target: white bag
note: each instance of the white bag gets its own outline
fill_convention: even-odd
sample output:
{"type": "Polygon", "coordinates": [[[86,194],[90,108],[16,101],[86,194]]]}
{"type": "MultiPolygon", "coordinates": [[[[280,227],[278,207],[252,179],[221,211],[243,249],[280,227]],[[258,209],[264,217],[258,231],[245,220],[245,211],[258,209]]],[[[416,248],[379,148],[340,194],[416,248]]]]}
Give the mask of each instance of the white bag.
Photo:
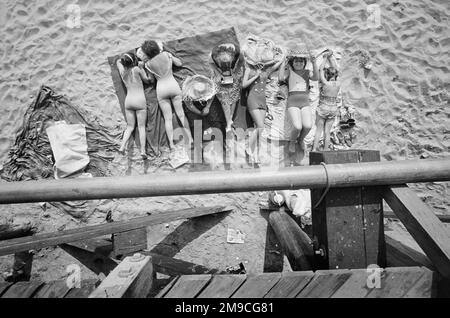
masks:
{"type": "Polygon", "coordinates": [[[52,126],[47,128],[46,130],[52,150],[55,160],[55,179],[64,178],[73,174],[85,168],[90,162],[88,151],[85,125],[79,124],[74,124],[70,125],[63,121],[59,121],[52,126]]]}

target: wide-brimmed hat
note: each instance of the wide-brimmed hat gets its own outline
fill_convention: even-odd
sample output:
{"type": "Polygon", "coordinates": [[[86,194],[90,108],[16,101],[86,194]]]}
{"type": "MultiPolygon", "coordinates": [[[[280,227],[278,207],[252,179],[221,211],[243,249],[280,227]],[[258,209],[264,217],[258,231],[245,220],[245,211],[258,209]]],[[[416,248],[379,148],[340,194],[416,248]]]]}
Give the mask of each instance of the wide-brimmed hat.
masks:
{"type": "Polygon", "coordinates": [[[198,101],[206,101],[210,99],[215,95],[217,91],[216,84],[212,80],[205,76],[201,75],[194,75],[185,79],[182,86],[182,92],[183,100],[198,101]]]}

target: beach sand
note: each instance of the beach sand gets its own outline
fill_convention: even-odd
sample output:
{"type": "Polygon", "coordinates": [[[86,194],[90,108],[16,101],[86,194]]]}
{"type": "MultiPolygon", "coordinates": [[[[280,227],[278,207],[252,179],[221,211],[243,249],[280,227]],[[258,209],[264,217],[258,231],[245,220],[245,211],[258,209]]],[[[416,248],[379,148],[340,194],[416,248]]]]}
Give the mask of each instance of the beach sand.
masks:
{"type": "MultiPolygon", "coordinates": [[[[355,148],[380,150],[383,160],[415,159],[421,157],[437,158],[450,155],[449,61],[450,49],[450,4],[447,0],[377,1],[380,11],[380,25],[370,21],[367,6],[375,1],[235,1],[90,1],[86,0],[72,1],[40,0],[31,2],[26,1],[0,0],[0,164],[5,161],[26,109],[35,97],[41,84],[50,85],[57,93],[66,95],[71,101],[98,116],[104,125],[117,130],[124,129],[125,125],[113,87],[107,57],[138,46],[146,38],[169,40],[234,26],[241,41],[250,33],[269,38],[280,45],[290,46],[307,37],[311,47],[329,46],[342,48],[345,57],[342,64],[345,92],[357,110],[358,138],[355,148]],[[360,49],[368,51],[372,57],[373,68],[367,75],[351,54],[360,49]],[[65,10],[72,3],[81,7],[81,28],[69,28],[66,20],[69,16],[65,10]]],[[[150,211],[177,209],[215,204],[234,205],[235,211],[223,217],[207,217],[199,221],[181,221],[149,228],[149,248],[173,257],[224,270],[228,266],[237,266],[241,261],[250,273],[263,272],[267,221],[259,211],[258,202],[265,200],[265,194],[255,193],[135,199],[104,201],[85,224],[52,207],[45,211],[37,204],[0,206],[0,221],[14,218],[31,220],[44,232],[104,222],[106,211],[111,210],[116,221],[142,215],[150,211]],[[226,244],[227,227],[239,229],[246,234],[245,244],[226,244]]],[[[57,247],[38,251],[33,267],[33,278],[50,280],[64,278],[66,266],[77,261],[57,247]]],[[[449,182],[411,185],[437,213],[450,213],[449,182]]],[[[13,257],[0,257],[0,273],[11,267],[13,257]]],[[[94,277],[90,271],[83,267],[83,278],[94,277]]],[[[284,270],[290,270],[285,259],[284,270]]],[[[136,174],[141,170],[136,163],[136,174]]]]}

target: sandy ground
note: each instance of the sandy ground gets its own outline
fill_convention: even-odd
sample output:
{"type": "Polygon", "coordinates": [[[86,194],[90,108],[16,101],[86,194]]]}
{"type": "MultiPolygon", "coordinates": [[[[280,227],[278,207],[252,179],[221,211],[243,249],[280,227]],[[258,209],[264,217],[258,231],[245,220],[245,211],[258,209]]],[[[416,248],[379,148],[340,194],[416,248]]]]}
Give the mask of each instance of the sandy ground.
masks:
{"type": "MultiPolygon", "coordinates": [[[[376,3],[349,0],[336,3],[332,1],[175,1],[60,1],[52,0],[26,1],[0,0],[0,163],[4,161],[22,122],[23,114],[42,84],[50,85],[59,93],[67,95],[71,101],[100,117],[105,125],[123,130],[125,125],[113,87],[106,57],[137,46],[147,37],[169,40],[234,26],[241,41],[249,33],[267,37],[282,45],[294,44],[303,35],[316,47],[327,45],[341,47],[346,57],[343,64],[346,93],[356,107],[358,123],[358,140],[355,147],[380,150],[384,160],[399,160],[423,157],[441,157],[450,155],[449,66],[450,43],[449,20],[450,6],[448,1],[378,1],[381,26],[372,29],[368,21],[367,4],[376,3]],[[367,50],[373,58],[374,68],[367,76],[349,55],[359,49],[367,50]],[[70,29],[66,24],[68,4],[78,4],[81,9],[81,27],[70,29]]],[[[249,272],[262,272],[264,268],[264,251],[268,221],[259,213],[258,202],[265,201],[265,194],[246,193],[241,194],[117,200],[102,202],[86,223],[91,224],[103,222],[107,211],[112,210],[115,219],[126,219],[157,210],[168,210],[215,204],[234,205],[235,211],[222,217],[208,217],[201,221],[182,221],[149,228],[148,247],[178,258],[221,269],[243,262],[249,272]],[[226,243],[226,227],[241,229],[246,235],[245,244],[233,245],[226,243]]],[[[44,232],[85,225],[53,207],[44,210],[37,204],[0,206],[0,221],[12,218],[31,220],[44,232]]],[[[66,265],[77,262],[58,248],[50,248],[37,253],[33,269],[33,277],[45,280],[64,278],[66,265]]],[[[426,203],[439,213],[450,213],[449,183],[427,183],[413,186],[426,203]]],[[[0,272],[6,271],[12,263],[12,257],[0,257],[0,272]]],[[[93,276],[87,269],[83,269],[83,278],[93,276]]],[[[142,170],[137,161],[135,174],[142,170]]]]}

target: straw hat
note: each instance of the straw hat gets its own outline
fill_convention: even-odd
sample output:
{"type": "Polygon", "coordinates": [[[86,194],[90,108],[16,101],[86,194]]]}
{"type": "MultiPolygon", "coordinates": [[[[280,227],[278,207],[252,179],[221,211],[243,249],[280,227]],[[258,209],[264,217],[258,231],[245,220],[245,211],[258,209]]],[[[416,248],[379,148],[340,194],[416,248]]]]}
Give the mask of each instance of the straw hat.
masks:
{"type": "Polygon", "coordinates": [[[212,98],[216,94],[217,90],[215,83],[210,79],[205,76],[201,75],[194,75],[185,79],[182,86],[182,92],[183,100],[198,101],[206,101],[212,98]]]}
{"type": "Polygon", "coordinates": [[[310,54],[306,48],[302,48],[298,49],[292,49],[288,51],[287,56],[288,59],[297,58],[295,57],[302,58],[309,58],[310,56],[310,54]]]}

